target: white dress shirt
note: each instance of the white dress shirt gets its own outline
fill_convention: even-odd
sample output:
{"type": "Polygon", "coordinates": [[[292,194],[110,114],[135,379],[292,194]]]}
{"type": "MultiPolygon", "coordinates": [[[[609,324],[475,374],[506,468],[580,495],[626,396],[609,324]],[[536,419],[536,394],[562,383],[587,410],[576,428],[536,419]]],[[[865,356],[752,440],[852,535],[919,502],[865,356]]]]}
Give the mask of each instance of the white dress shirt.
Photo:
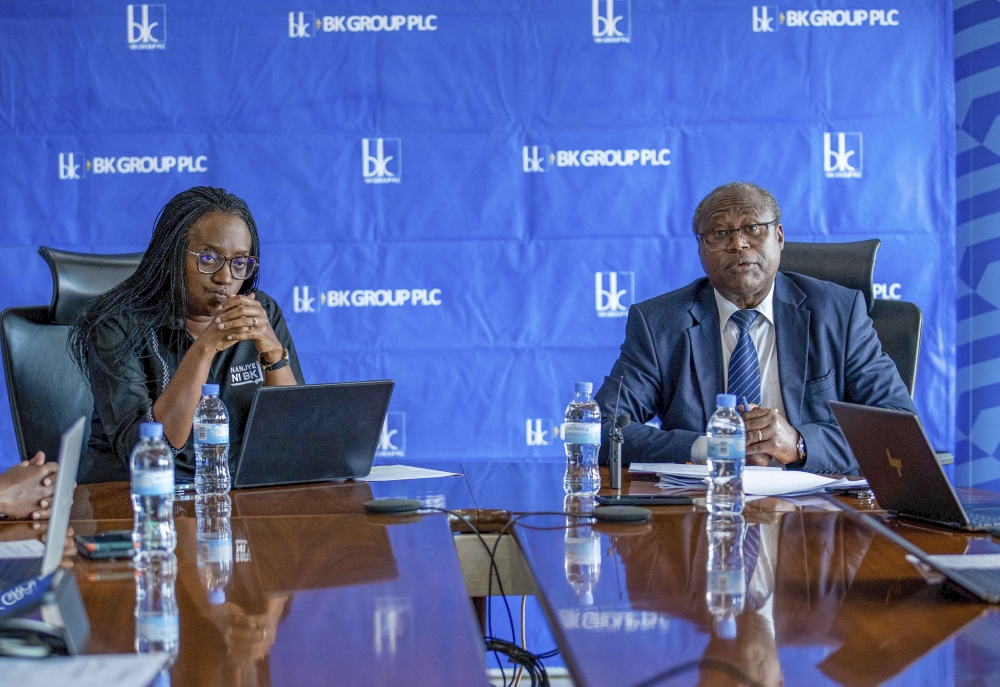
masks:
{"type": "MultiPolygon", "coordinates": [[[[760,313],[748,330],[758,356],[761,380],[761,403],[763,407],[775,409],[781,416],[785,418],[779,375],[773,306],[774,284],[764,298],[754,309],[760,313]]],[[[728,369],[730,357],[737,344],[739,336],[739,329],[735,322],[730,321],[731,315],[740,308],[714,289],[715,298],[719,314],[722,349],[722,363],[724,387],[728,389],[728,369]]],[[[701,436],[693,443],[691,452],[692,462],[703,463],[707,460],[707,440],[705,436],[701,436]]]]}

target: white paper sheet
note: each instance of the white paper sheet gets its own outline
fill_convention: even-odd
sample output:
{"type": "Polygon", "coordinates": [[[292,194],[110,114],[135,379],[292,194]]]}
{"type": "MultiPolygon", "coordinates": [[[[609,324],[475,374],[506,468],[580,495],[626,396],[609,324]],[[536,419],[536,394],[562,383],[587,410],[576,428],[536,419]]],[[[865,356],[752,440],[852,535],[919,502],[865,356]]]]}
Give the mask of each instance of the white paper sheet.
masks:
{"type": "Polygon", "coordinates": [[[809,493],[821,490],[839,481],[830,477],[793,470],[784,470],[777,468],[748,466],[743,470],[744,493],[749,494],[768,496],[774,496],[809,493]]]}
{"type": "Polygon", "coordinates": [[[29,539],[27,540],[21,540],[4,542],[0,542],[0,559],[10,559],[39,558],[43,556],[45,552],[45,545],[37,539],[29,539]]]}
{"type": "Polygon", "coordinates": [[[461,476],[456,473],[447,472],[423,468],[400,465],[381,465],[372,467],[370,474],[364,478],[360,478],[356,481],[372,482],[419,479],[461,476]]]}
{"type": "Polygon", "coordinates": [[[147,687],[160,671],[168,659],[169,654],[140,654],[92,655],[69,657],[52,657],[41,660],[0,658],[0,672],[3,676],[3,683],[20,687],[110,687],[147,687]]]}
{"type": "Polygon", "coordinates": [[[704,465],[690,465],[675,463],[631,463],[628,469],[630,473],[638,473],[657,474],[671,471],[677,469],[692,469],[705,471],[703,475],[707,475],[707,467],[704,465]]]}
{"type": "Polygon", "coordinates": [[[946,568],[958,570],[983,570],[987,569],[996,570],[1000,570],[1000,554],[976,554],[960,555],[930,555],[929,558],[936,564],[946,568]]]}

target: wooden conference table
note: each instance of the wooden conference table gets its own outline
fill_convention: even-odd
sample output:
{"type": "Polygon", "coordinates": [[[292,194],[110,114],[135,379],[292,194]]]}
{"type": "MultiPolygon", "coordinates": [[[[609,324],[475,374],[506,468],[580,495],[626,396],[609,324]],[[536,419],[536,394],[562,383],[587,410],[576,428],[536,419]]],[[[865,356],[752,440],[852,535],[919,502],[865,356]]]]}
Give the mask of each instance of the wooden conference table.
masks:
{"type": "MultiPolygon", "coordinates": [[[[953,594],[945,587],[927,585],[899,548],[816,503],[767,499],[749,504],[744,517],[758,529],[761,553],[767,551],[769,602],[757,608],[749,599],[731,639],[720,638],[704,600],[708,543],[703,507],[656,507],[651,524],[567,526],[566,516],[534,515],[511,527],[530,570],[530,585],[540,601],[563,658],[576,685],[808,684],[881,685],[996,684],[1000,661],[1000,619],[994,608],[953,594]]],[[[563,491],[561,464],[449,463],[429,466],[463,474],[458,477],[393,482],[332,484],[235,491],[231,494],[234,561],[223,599],[210,597],[200,575],[193,501],[175,503],[178,536],[176,593],[180,614],[180,651],[171,673],[171,685],[487,685],[481,630],[453,538],[460,525],[439,512],[398,517],[365,515],[361,504],[372,497],[405,496],[453,510],[529,513],[576,507],[563,491]]],[[[93,625],[87,653],[134,652],[134,579],[130,563],[77,561],[73,568],[93,625]]],[[[126,482],[77,487],[72,525],[79,534],[130,527],[131,510],[126,482]]],[[[1000,552],[1000,545],[989,536],[961,534],[895,522],[896,530],[931,553],[1000,552]]],[[[625,479],[623,493],[651,493],[656,485],[625,479]]]]}

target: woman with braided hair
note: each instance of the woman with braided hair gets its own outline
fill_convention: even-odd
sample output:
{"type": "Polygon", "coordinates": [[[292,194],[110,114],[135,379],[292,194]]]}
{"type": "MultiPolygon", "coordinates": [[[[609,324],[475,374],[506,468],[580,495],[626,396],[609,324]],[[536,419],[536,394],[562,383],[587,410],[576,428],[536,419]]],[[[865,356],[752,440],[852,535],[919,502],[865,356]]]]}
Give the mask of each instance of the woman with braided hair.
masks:
{"type": "Polygon", "coordinates": [[[88,454],[81,461],[79,482],[129,480],[128,455],[137,442],[140,422],[162,422],[166,439],[174,451],[178,480],[189,481],[194,471],[192,432],[193,417],[204,383],[219,383],[221,397],[230,414],[230,468],[238,456],[250,403],[258,386],[284,386],[304,383],[291,337],[276,301],[257,289],[260,255],[257,227],[245,201],[219,188],[195,187],[174,196],[160,212],[149,245],[134,275],[99,297],[78,317],[70,333],[70,347],[75,360],[89,380],[95,403],[88,454]]]}

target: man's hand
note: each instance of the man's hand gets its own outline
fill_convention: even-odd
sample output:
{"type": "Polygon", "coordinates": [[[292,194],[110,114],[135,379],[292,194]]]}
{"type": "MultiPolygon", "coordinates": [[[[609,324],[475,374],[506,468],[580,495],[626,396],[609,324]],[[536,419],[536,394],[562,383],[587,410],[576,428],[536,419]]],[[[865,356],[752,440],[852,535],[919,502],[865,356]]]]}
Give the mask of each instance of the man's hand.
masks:
{"type": "Polygon", "coordinates": [[[742,413],[746,429],[746,452],[748,465],[767,465],[772,457],[782,464],[790,464],[799,461],[797,446],[799,434],[776,410],[751,404],[748,410],[742,413]]]}

